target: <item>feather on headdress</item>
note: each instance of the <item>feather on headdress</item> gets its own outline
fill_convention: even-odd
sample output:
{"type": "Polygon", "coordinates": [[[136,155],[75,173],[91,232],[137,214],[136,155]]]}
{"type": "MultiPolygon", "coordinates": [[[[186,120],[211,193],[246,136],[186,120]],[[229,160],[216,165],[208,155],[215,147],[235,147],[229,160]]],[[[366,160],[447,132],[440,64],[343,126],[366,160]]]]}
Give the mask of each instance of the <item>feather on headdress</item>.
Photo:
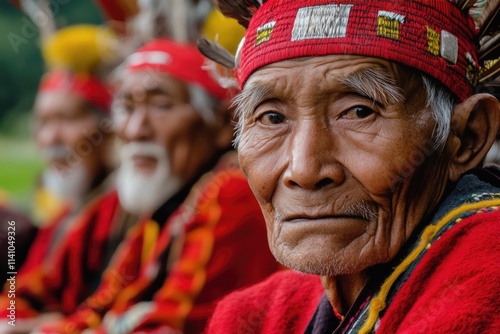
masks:
{"type": "Polygon", "coordinates": [[[236,19],[241,25],[247,28],[250,21],[257,10],[268,0],[212,0],[213,6],[223,14],[228,17],[236,19]]]}
{"type": "Polygon", "coordinates": [[[217,80],[222,87],[227,88],[238,88],[238,83],[233,71],[235,60],[234,54],[236,54],[238,46],[246,31],[235,19],[227,18],[217,10],[213,10],[207,18],[202,28],[202,38],[198,40],[198,49],[203,50],[201,54],[208,54],[205,68],[210,71],[211,75],[217,80]]]}

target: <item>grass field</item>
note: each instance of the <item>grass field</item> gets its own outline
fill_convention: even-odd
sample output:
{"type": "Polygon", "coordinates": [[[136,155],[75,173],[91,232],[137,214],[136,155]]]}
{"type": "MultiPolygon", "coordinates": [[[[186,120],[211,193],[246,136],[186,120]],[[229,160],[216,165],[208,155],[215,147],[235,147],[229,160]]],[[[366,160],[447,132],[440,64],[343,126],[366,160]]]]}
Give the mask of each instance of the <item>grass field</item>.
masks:
{"type": "Polygon", "coordinates": [[[43,164],[32,141],[28,139],[19,140],[0,137],[0,189],[6,191],[11,202],[25,208],[29,208],[31,195],[35,181],[42,168],[43,164]]]}

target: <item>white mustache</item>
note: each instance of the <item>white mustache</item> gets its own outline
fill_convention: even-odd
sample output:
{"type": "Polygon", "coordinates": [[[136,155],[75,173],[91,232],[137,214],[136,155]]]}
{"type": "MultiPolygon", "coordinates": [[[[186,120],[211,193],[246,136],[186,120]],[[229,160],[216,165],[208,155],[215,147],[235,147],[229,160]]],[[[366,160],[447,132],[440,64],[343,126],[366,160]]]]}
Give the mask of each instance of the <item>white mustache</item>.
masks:
{"type": "Polygon", "coordinates": [[[136,155],[149,156],[156,159],[160,161],[160,160],[167,159],[167,154],[163,146],[150,142],[131,142],[126,144],[121,147],[120,156],[122,162],[128,161],[136,155]]]}

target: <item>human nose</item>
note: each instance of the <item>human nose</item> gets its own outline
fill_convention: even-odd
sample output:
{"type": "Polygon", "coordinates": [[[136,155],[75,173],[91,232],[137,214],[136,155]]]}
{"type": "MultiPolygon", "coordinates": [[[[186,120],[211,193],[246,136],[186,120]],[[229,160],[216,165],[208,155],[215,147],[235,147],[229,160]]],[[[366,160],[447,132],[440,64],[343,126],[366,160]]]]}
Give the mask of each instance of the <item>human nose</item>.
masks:
{"type": "Polygon", "coordinates": [[[328,129],[325,132],[325,127],[312,121],[307,121],[297,126],[293,133],[293,137],[290,142],[289,155],[289,162],[284,174],[284,182],[287,187],[292,188],[301,188],[311,190],[315,190],[331,186],[337,186],[344,182],[345,176],[344,167],[335,159],[335,144],[332,136],[328,129]]]}
{"type": "Polygon", "coordinates": [[[123,137],[129,141],[150,139],[154,133],[152,125],[149,117],[149,113],[147,112],[147,108],[143,107],[137,107],[131,114],[128,119],[123,130],[123,137]]]}

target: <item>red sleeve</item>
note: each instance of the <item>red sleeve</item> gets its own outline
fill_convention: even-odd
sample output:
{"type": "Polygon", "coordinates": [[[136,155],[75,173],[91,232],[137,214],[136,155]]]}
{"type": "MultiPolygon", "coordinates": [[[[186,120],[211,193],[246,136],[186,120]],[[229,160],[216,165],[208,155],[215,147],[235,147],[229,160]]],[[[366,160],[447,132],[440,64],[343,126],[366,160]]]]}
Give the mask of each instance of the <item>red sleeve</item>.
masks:
{"type": "MultiPolygon", "coordinates": [[[[16,318],[20,319],[36,316],[39,309],[44,308],[59,311],[65,313],[72,313],[76,307],[89,293],[91,279],[95,279],[100,269],[96,262],[93,268],[91,262],[96,260],[89,257],[89,249],[104,251],[106,240],[97,238],[98,234],[104,231],[109,231],[113,215],[116,209],[117,197],[114,192],[105,197],[97,199],[84,208],[75,221],[72,230],[68,232],[67,238],[55,249],[50,261],[45,261],[32,268],[24,274],[16,278],[16,290],[15,294],[16,310],[16,318]]],[[[4,305],[8,305],[11,299],[7,294],[7,289],[0,298],[1,310],[5,310],[4,305]]],[[[0,316],[4,316],[5,311],[0,311],[0,316]]]]}
{"type": "Polygon", "coordinates": [[[302,274],[289,270],[275,274],[265,281],[244,290],[233,293],[220,301],[205,331],[208,334],[237,333],[281,333],[294,334],[303,333],[314,313],[324,290],[318,276],[302,274]]]}
{"type": "Polygon", "coordinates": [[[18,274],[18,278],[21,278],[22,275],[29,274],[30,271],[36,268],[44,262],[46,258],[49,247],[53,241],[53,238],[55,233],[62,222],[71,212],[69,206],[64,209],[61,212],[53,221],[39,228],[35,238],[30,246],[27,257],[23,265],[18,274]]]}
{"type": "Polygon", "coordinates": [[[476,214],[459,222],[436,241],[418,264],[411,276],[399,291],[382,319],[379,333],[414,333],[418,332],[447,333],[500,333],[500,300],[498,296],[500,289],[500,211],[476,214]]]}
{"type": "Polygon", "coordinates": [[[127,237],[120,245],[114,254],[112,262],[108,267],[104,273],[98,288],[79,306],[73,314],[57,322],[39,328],[39,332],[50,334],[54,333],[65,334],[78,333],[83,330],[89,328],[96,328],[101,322],[102,317],[116,300],[116,298],[123,289],[131,284],[137,277],[141,264],[141,258],[143,251],[144,226],[149,222],[144,222],[135,226],[127,233],[127,237]]]}
{"type": "Polygon", "coordinates": [[[181,330],[185,333],[200,333],[214,309],[216,300],[234,290],[259,282],[280,268],[268,248],[265,223],[258,205],[242,173],[238,170],[226,170],[217,173],[205,187],[196,208],[195,216],[186,226],[185,238],[180,256],[173,266],[163,286],[155,295],[153,311],[143,317],[137,330],[165,326],[181,330]]]}

